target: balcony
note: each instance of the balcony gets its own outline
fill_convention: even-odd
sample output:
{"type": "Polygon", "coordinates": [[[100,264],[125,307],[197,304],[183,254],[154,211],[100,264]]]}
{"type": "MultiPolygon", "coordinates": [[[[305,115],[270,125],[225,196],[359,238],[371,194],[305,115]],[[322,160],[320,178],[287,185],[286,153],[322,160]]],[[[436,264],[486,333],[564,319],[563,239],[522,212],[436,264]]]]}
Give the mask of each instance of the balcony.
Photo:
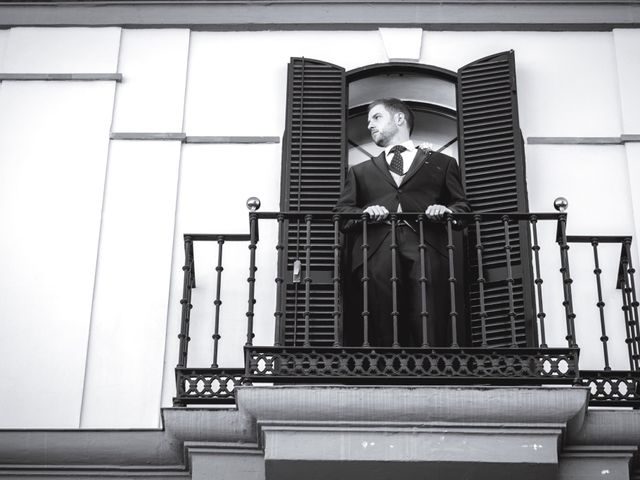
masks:
{"type": "Polygon", "coordinates": [[[391,319],[394,335],[392,346],[371,346],[368,307],[376,299],[368,297],[367,231],[372,227],[365,215],[327,212],[258,212],[258,199],[249,204],[249,234],[184,234],[185,258],[179,355],[177,367],[175,405],[235,403],[235,386],[263,383],[276,384],[409,385],[542,385],[559,384],[588,386],[591,391],[590,405],[640,407],[640,332],[630,236],[572,236],[566,234],[568,217],[564,203],[556,201],[556,213],[506,212],[452,214],[443,222],[447,243],[449,315],[437,319],[428,312],[426,297],[425,232],[430,221],[421,213],[400,213],[389,216],[391,266],[395,273],[397,258],[396,234],[401,223],[410,224],[419,238],[421,313],[422,331],[427,332],[429,322],[449,322],[450,337],[447,345],[434,346],[424,332],[420,346],[403,346],[399,336],[398,279],[394,273],[388,281],[393,300],[391,319]],[[362,232],[363,267],[361,279],[362,311],[357,315],[346,313],[343,296],[345,240],[344,226],[348,224],[362,232]],[[232,266],[249,272],[244,286],[233,285],[233,301],[237,302],[239,289],[246,291],[246,313],[242,322],[243,339],[238,341],[239,318],[230,319],[223,313],[223,272],[231,268],[222,261],[225,245],[249,247],[243,263],[235,256],[232,266]],[[201,360],[204,348],[213,360],[209,367],[191,367],[189,360],[193,313],[203,302],[213,306],[209,327],[210,343],[199,341],[201,360]],[[216,271],[207,292],[200,292],[195,303],[196,263],[194,245],[209,247],[208,258],[217,258],[215,265],[198,263],[197,271],[216,271]],[[363,339],[357,344],[345,344],[344,325],[358,323],[363,339]],[[579,252],[580,278],[572,278],[570,254],[572,247],[579,252]],[[286,235],[298,235],[298,252],[285,251],[286,235]],[[256,342],[256,329],[275,331],[274,340],[256,342]],[[578,321],[575,306],[590,308],[589,321],[578,321]],[[234,365],[219,360],[223,349],[236,352],[234,365]],[[259,261],[271,266],[275,275],[257,275],[259,261]],[[275,309],[261,308],[256,297],[275,299],[275,309]],[[591,285],[587,299],[582,288],[577,298],[573,291],[577,283],[591,285]],[[271,245],[264,249],[260,233],[267,231],[271,245]],[[233,339],[221,334],[223,326],[236,332],[233,339]],[[593,273],[591,278],[581,272],[589,262],[593,273]],[[586,349],[589,357],[581,363],[579,356],[586,349]],[[217,256],[210,251],[217,243],[217,256]],[[496,282],[495,271],[503,275],[496,282]],[[320,224],[323,235],[316,235],[320,224]]]}

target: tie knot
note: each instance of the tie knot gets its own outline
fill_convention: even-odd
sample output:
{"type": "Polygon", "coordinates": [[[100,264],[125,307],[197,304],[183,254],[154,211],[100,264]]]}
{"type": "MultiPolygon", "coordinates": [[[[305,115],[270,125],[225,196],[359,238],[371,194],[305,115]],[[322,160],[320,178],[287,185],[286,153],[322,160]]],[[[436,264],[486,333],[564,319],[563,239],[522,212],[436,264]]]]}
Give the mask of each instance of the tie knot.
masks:
{"type": "Polygon", "coordinates": [[[396,145],[390,149],[390,154],[401,153],[402,153],[407,150],[407,148],[401,145],[396,145]]]}

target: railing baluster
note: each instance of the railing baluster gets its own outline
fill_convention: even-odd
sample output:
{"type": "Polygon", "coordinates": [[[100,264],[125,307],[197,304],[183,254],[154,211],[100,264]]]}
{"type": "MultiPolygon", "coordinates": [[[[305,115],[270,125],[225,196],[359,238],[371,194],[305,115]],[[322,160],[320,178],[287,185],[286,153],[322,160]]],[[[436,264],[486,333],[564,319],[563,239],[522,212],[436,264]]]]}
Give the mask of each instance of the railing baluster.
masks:
{"type": "Polygon", "coordinates": [[[397,251],[398,247],[397,240],[397,216],[393,213],[390,218],[391,224],[391,242],[390,246],[391,254],[391,276],[390,280],[391,284],[392,302],[392,312],[391,312],[393,331],[393,342],[392,346],[395,348],[399,348],[398,327],[398,319],[399,315],[397,293],[398,284],[397,263],[397,251]]]}
{"type": "Polygon", "coordinates": [[[546,342],[545,321],[546,315],[543,306],[543,297],[542,286],[543,280],[541,276],[540,260],[539,255],[540,248],[538,240],[537,225],[537,216],[532,215],[530,219],[533,235],[533,242],[532,249],[534,253],[535,274],[535,278],[534,282],[536,286],[537,296],[537,316],[539,324],[541,339],[540,348],[549,348],[546,342]]]}
{"type": "Polygon", "coordinates": [[[425,216],[421,213],[418,217],[419,233],[419,247],[420,257],[421,275],[419,280],[420,284],[421,300],[421,314],[422,334],[422,348],[429,348],[429,341],[427,328],[429,321],[429,314],[427,304],[427,285],[426,262],[426,245],[424,235],[424,224],[425,216]]]}
{"type": "Polygon", "coordinates": [[[181,327],[179,337],[179,354],[177,367],[186,367],[188,358],[188,346],[190,339],[189,334],[190,312],[192,308],[191,300],[192,288],[194,284],[194,273],[193,242],[191,237],[185,235],[185,264],[182,268],[184,273],[183,278],[183,294],[180,302],[181,306],[181,327]]]}
{"type": "Polygon", "coordinates": [[[452,329],[452,339],[451,348],[459,348],[457,337],[457,317],[455,292],[456,282],[454,266],[454,250],[455,248],[453,242],[453,220],[451,215],[447,215],[447,228],[448,244],[447,242],[449,275],[448,279],[450,287],[450,311],[449,315],[452,329]]]}
{"type": "Polygon", "coordinates": [[[362,249],[363,260],[362,269],[362,280],[361,278],[363,293],[363,310],[361,314],[363,321],[363,347],[370,347],[369,336],[369,317],[370,313],[368,310],[368,283],[369,279],[368,274],[368,250],[369,248],[367,236],[367,227],[368,215],[364,212],[362,215],[362,234],[363,232],[362,249]]]}
{"type": "Polygon", "coordinates": [[[483,264],[483,247],[481,237],[481,227],[480,225],[481,215],[474,215],[476,238],[476,244],[478,277],[477,279],[479,290],[481,327],[482,347],[486,347],[488,345],[487,340],[487,314],[485,304],[485,295],[484,286],[485,282],[483,264]]]}
{"type": "MultiPolygon", "coordinates": [[[[293,264],[293,310],[292,314],[293,320],[293,347],[298,346],[299,305],[298,299],[299,297],[299,290],[301,278],[301,263],[297,254],[293,264]]],[[[298,221],[297,229],[299,234],[300,225],[298,221]]],[[[299,245],[299,238],[296,245],[297,249],[299,245]]]]}
{"type": "Polygon", "coordinates": [[[600,339],[602,343],[603,353],[605,366],[603,370],[607,371],[611,370],[609,361],[608,346],[608,341],[609,339],[606,333],[605,315],[604,312],[605,303],[603,300],[601,280],[601,275],[602,271],[600,267],[598,251],[599,241],[597,237],[595,237],[590,241],[593,249],[594,261],[594,269],[593,271],[595,275],[596,281],[598,300],[596,304],[599,311],[601,334],[600,339]]]}
{"type": "Polygon", "coordinates": [[[223,246],[225,241],[223,236],[218,236],[217,242],[218,244],[218,260],[216,268],[217,275],[216,286],[216,297],[214,301],[215,308],[214,327],[214,334],[212,335],[213,343],[213,355],[212,368],[218,368],[218,355],[219,341],[221,337],[219,333],[220,313],[220,308],[222,303],[221,298],[221,291],[222,271],[224,270],[222,264],[223,246]]]}
{"type": "Polygon", "coordinates": [[[627,337],[626,337],[625,342],[627,345],[630,370],[635,370],[633,342],[633,333],[631,329],[632,320],[631,319],[630,305],[628,288],[627,269],[627,261],[626,256],[623,255],[621,259],[621,278],[619,278],[622,301],[622,309],[625,321],[625,329],[627,337]]]}
{"type": "Polygon", "coordinates": [[[516,317],[514,298],[514,281],[512,269],[512,260],[509,225],[509,216],[505,214],[502,218],[504,233],[505,244],[504,248],[506,256],[507,278],[506,278],[508,290],[509,308],[508,316],[509,315],[511,331],[511,347],[517,348],[516,317]]]}
{"type": "Polygon", "coordinates": [[[278,228],[278,242],[276,245],[276,250],[278,258],[277,269],[277,275],[275,279],[276,287],[276,310],[274,314],[275,318],[276,338],[273,346],[280,346],[280,337],[284,338],[284,305],[285,301],[283,289],[282,287],[284,282],[284,271],[287,259],[285,258],[284,249],[284,236],[285,232],[284,225],[284,214],[279,214],[277,218],[278,228]]]}
{"type": "Polygon", "coordinates": [[[630,247],[631,243],[631,238],[625,238],[624,243],[624,248],[628,261],[628,266],[627,271],[629,280],[630,296],[630,304],[633,321],[632,326],[632,338],[636,353],[634,361],[635,370],[638,370],[640,359],[640,346],[639,342],[640,338],[640,319],[638,309],[639,304],[637,298],[635,286],[635,271],[633,264],[630,247]]]}
{"type": "Polygon", "coordinates": [[[252,346],[254,335],[253,328],[255,300],[255,284],[256,278],[255,273],[257,269],[256,264],[256,253],[258,237],[258,219],[256,211],[251,211],[249,216],[250,218],[250,243],[249,247],[250,253],[250,257],[249,276],[247,280],[249,284],[249,293],[247,317],[247,337],[246,346],[252,346]]]}
{"type": "Polygon", "coordinates": [[[340,236],[339,227],[340,219],[340,215],[334,215],[333,218],[334,242],[333,246],[334,254],[333,275],[332,279],[333,285],[333,299],[334,307],[333,311],[334,329],[334,340],[333,345],[336,347],[340,346],[339,336],[340,320],[341,315],[340,306],[340,236]]]}
{"type": "Polygon", "coordinates": [[[570,275],[568,256],[569,246],[567,242],[566,229],[566,214],[562,214],[558,220],[558,231],[559,235],[558,242],[560,246],[561,264],[560,270],[563,280],[563,290],[564,298],[563,305],[565,309],[567,332],[566,339],[569,347],[578,347],[575,332],[575,315],[573,308],[571,285],[573,281],[570,275]]]}
{"type": "Polygon", "coordinates": [[[305,287],[305,300],[304,323],[304,342],[303,346],[307,347],[310,346],[310,306],[311,284],[311,223],[312,215],[305,215],[306,229],[306,242],[304,246],[306,256],[305,261],[305,275],[304,279],[305,287]]]}

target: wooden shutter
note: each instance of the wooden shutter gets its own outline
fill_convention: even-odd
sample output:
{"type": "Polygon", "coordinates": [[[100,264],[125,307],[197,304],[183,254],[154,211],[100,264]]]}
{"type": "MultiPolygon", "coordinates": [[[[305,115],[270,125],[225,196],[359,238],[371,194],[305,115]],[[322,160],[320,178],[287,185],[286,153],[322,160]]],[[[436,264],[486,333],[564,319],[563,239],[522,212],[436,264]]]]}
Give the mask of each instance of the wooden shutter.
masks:
{"type": "MultiPolygon", "coordinates": [[[[458,70],[458,89],[457,93],[460,149],[460,161],[465,189],[473,210],[483,212],[505,212],[528,211],[523,139],[519,129],[514,51],[508,51],[477,60],[458,70]]],[[[504,245],[504,226],[499,222],[482,222],[481,228],[484,251],[485,302],[487,314],[487,341],[490,346],[509,346],[512,342],[509,314],[509,303],[504,245]]],[[[517,345],[522,346],[535,346],[536,336],[531,260],[531,243],[529,227],[525,224],[513,224],[509,230],[514,278],[514,296],[516,317],[517,345]]],[[[477,278],[477,266],[474,228],[469,228],[468,255],[469,262],[468,307],[471,317],[471,339],[474,346],[481,345],[480,305],[477,278]]]]}
{"type": "MultiPolygon", "coordinates": [[[[343,174],[345,166],[346,94],[345,69],[325,62],[304,58],[291,58],[288,72],[287,122],[283,154],[281,210],[301,212],[310,211],[330,211],[339,198],[343,182],[343,174]]],[[[312,346],[333,345],[334,323],[333,314],[334,308],[333,285],[334,237],[332,224],[328,222],[314,221],[311,226],[311,253],[310,340],[312,346]]],[[[304,274],[305,262],[306,225],[302,222],[285,222],[285,250],[287,267],[284,281],[283,296],[285,319],[278,335],[281,344],[302,346],[304,339],[305,284],[293,282],[293,265],[297,259],[301,260],[304,274]]]]}

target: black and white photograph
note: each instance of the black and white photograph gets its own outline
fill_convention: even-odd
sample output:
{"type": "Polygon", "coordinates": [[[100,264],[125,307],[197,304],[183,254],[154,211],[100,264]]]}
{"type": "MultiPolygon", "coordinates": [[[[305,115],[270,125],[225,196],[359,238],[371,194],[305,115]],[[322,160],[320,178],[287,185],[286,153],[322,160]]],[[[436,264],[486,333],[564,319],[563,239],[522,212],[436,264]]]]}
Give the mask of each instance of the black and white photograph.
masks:
{"type": "Polygon", "coordinates": [[[0,479],[295,480],[640,480],[640,142],[640,0],[0,0],[0,479]]]}

